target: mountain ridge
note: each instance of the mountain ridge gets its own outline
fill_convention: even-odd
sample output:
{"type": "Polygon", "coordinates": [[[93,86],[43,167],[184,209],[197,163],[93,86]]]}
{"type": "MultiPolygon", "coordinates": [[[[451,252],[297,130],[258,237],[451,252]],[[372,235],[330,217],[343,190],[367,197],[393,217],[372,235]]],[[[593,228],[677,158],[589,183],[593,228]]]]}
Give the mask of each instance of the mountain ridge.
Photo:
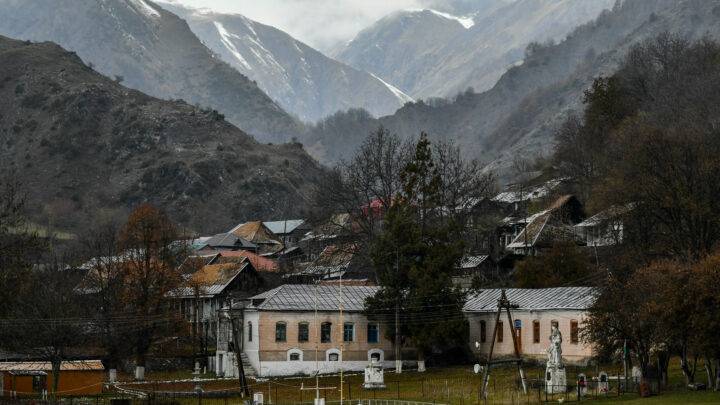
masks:
{"type": "Polygon", "coordinates": [[[192,30],[202,42],[223,60],[254,81],[286,110],[296,114],[301,120],[314,122],[337,111],[352,108],[364,108],[377,116],[390,114],[412,99],[389,84],[373,75],[344,64],[325,55],[277,28],[257,22],[239,14],[227,14],[185,7],[174,2],[160,1],[159,5],[185,19],[192,30]]]}
{"type": "Polygon", "coordinates": [[[198,108],[179,100],[161,100],[123,86],[86,66],[77,55],[51,42],[36,43],[19,41],[0,36],[0,132],[0,169],[18,180],[26,193],[32,222],[78,232],[102,221],[122,218],[137,204],[148,202],[164,209],[178,224],[198,232],[215,232],[233,222],[263,218],[287,217],[302,214],[325,170],[297,144],[266,145],[227,122],[215,110],[198,108]]]}
{"type": "Polygon", "coordinates": [[[148,0],[6,0],[0,3],[0,33],[13,38],[55,42],[70,50],[77,52],[80,57],[104,75],[121,79],[125,85],[164,99],[184,99],[190,103],[215,109],[226,115],[231,122],[256,136],[262,141],[282,142],[302,131],[302,124],[286,112],[245,76],[213,55],[192,32],[184,20],[148,0]]]}

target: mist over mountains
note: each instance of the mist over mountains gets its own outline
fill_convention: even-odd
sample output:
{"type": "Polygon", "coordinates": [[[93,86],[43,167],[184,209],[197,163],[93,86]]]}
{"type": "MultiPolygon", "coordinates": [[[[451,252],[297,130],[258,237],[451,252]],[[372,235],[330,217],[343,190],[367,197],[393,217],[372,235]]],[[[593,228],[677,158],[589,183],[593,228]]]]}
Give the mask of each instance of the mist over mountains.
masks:
{"type": "Polygon", "coordinates": [[[258,86],[285,109],[305,121],[316,121],[338,111],[353,108],[362,108],[377,116],[392,114],[405,103],[413,100],[389,84],[364,71],[353,68],[330,58],[276,28],[253,21],[241,15],[215,13],[207,10],[192,10],[173,3],[158,3],[163,7],[184,18],[199,39],[223,60],[251,79],[257,82],[258,86]]]}

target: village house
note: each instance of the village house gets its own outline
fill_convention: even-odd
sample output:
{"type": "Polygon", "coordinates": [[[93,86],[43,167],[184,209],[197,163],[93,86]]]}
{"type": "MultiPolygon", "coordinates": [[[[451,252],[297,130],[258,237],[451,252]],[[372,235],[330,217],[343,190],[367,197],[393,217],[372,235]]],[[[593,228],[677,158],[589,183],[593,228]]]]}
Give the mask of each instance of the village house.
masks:
{"type": "Polygon", "coordinates": [[[513,340],[511,333],[516,335],[521,356],[525,359],[543,361],[547,360],[548,338],[553,324],[557,325],[562,335],[562,354],[565,361],[572,364],[584,364],[593,356],[592,346],[580,340],[580,331],[587,316],[587,310],[593,303],[598,293],[596,289],[591,287],[560,287],[540,289],[506,289],[506,294],[511,304],[518,306],[512,310],[513,325],[508,325],[506,312],[501,314],[496,337],[492,335],[495,327],[495,322],[501,290],[497,289],[483,290],[468,299],[463,308],[469,323],[470,333],[470,345],[473,351],[485,358],[489,355],[490,347],[495,339],[493,358],[514,357],[513,340]],[[475,342],[479,343],[479,348],[475,348],[475,342]]]}
{"type": "MultiPolygon", "coordinates": [[[[257,375],[263,377],[322,374],[338,372],[341,368],[346,371],[362,371],[372,358],[387,367],[394,365],[393,345],[385,336],[384,325],[367,319],[363,312],[365,299],[375,294],[377,287],[355,286],[295,284],[297,285],[284,285],[252,297],[243,311],[242,328],[242,350],[257,375]]],[[[226,360],[229,354],[218,351],[226,360]]],[[[232,333],[225,333],[225,338],[229,340],[232,333]]]]}
{"type": "MultiPolygon", "coordinates": [[[[176,290],[171,295],[176,301],[176,306],[186,320],[191,322],[203,339],[214,338],[217,327],[217,316],[220,309],[233,300],[240,300],[248,297],[257,292],[263,284],[262,279],[249,258],[245,255],[224,256],[223,254],[217,254],[211,257],[199,257],[203,265],[196,271],[188,275],[183,287],[176,290]]],[[[190,256],[182,266],[189,268],[188,262],[199,258],[190,256]]]]}
{"type": "MultiPolygon", "coordinates": [[[[0,397],[6,398],[11,397],[45,397],[53,386],[53,379],[51,363],[40,361],[23,361],[21,362],[0,362],[0,397]]],[[[101,393],[105,379],[105,369],[100,360],[85,360],[81,361],[62,361],[60,368],[60,376],[58,384],[58,392],[67,395],[92,395],[101,393]]]]}
{"type": "Polygon", "coordinates": [[[475,280],[482,282],[486,282],[498,279],[498,268],[489,255],[465,255],[462,259],[452,275],[452,280],[454,285],[465,288],[470,288],[475,280]]]}
{"type": "Polygon", "coordinates": [[[622,243],[624,235],[624,216],[634,209],[634,204],[628,204],[623,206],[614,206],[602,211],[579,223],[575,227],[580,238],[587,247],[601,247],[617,245],[622,243]]]}
{"type": "Polygon", "coordinates": [[[257,245],[257,252],[262,255],[271,255],[283,250],[284,246],[280,238],[271,231],[268,227],[264,225],[262,221],[253,221],[240,224],[231,229],[229,233],[257,245]]]}
{"type": "Polygon", "coordinates": [[[255,252],[259,250],[258,245],[232,233],[221,233],[210,237],[202,238],[195,242],[193,242],[193,246],[197,251],[209,253],[214,251],[233,250],[243,250],[255,252]]]}
{"type": "Polygon", "coordinates": [[[282,243],[287,247],[295,247],[304,235],[312,230],[312,226],[303,219],[296,219],[294,220],[269,221],[263,222],[263,225],[279,238],[282,243]]]}
{"type": "Polygon", "coordinates": [[[342,245],[328,245],[316,259],[311,262],[298,266],[298,270],[284,276],[288,282],[297,283],[307,283],[319,280],[322,282],[342,279],[346,281],[352,280],[357,281],[375,281],[374,272],[367,258],[359,253],[359,248],[357,244],[346,244],[342,245]]]}
{"type": "Polygon", "coordinates": [[[581,245],[574,226],[582,221],[585,216],[582,205],[576,197],[571,195],[565,195],[558,198],[547,208],[530,216],[523,221],[525,224],[522,230],[505,248],[512,253],[522,255],[533,255],[553,246],[553,244],[560,242],[576,242],[581,245]]]}

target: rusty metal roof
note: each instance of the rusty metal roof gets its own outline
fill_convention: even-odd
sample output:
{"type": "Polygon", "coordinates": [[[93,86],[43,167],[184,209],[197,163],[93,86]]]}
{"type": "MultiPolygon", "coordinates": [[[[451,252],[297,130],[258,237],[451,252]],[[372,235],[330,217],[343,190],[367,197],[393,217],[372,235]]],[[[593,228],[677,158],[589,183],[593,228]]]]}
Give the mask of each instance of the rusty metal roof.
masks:
{"type": "MultiPolygon", "coordinates": [[[[32,361],[26,362],[0,362],[0,371],[16,372],[21,371],[40,371],[49,372],[53,370],[50,362],[32,361]]],[[[101,371],[105,369],[101,361],[99,360],[84,360],[80,361],[63,361],[61,364],[61,371],[101,371]]]]}

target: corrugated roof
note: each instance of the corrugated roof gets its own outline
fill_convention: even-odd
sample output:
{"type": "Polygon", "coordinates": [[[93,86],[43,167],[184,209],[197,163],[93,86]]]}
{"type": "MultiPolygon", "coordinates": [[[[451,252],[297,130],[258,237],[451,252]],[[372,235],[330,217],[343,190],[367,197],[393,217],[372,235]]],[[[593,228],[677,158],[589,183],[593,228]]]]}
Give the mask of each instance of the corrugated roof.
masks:
{"type": "Polygon", "coordinates": [[[249,251],[241,250],[236,251],[221,251],[217,253],[222,257],[244,257],[248,259],[257,271],[274,272],[279,269],[278,264],[275,260],[264,257],[249,251]]]}
{"type": "Polygon", "coordinates": [[[460,269],[467,269],[476,267],[488,259],[489,255],[480,255],[476,256],[464,256],[460,264],[460,269]]]}
{"type": "Polygon", "coordinates": [[[220,293],[247,267],[249,262],[245,257],[243,261],[238,263],[226,263],[206,265],[192,275],[189,281],[189,286],[182,287],[170,294],[176,298],[183,297],[191,297],[195,295],[195,287],[198,286],[198,292],[200,296],[212,296],[220,293]]]}
{"type": "Polygon", "coordinates": [[[237,235],[230,233],[223,233],[221,234],[217,234],[213,236],[208,240],[205,243],[206,246],[215,247],[227,247],[249,249],[256,249],[258,246],[248,240],[237,235]]]}
{"type": "Polygon", "coordinates": [[[272,221],[264,222],[263,223],[269,230],[275,234],[291,233],[297,228],[305,223],[305,220],[301,219],[297,219],[295,220],[272,221]]]}
{"type": "Polygon", "coordinates": [[[265,292],[250,298],[253,302],[263,300],[254,307],[259,310],[278,311],[312,311],[316,309],[320,311],[338,311],[342,300],[343,311],[360,312],[364,310],[364,304],[366,299],[378,292],[378,287],[366,286],[343,286],[335,285],[287,284],[265,292]]]}
{"type": "MultiPolygon", "coordinates": [[[[594,303],[598,293],[597,289],[593,287],[558,287],[556,288],[532,289],[506,289],[506,296],[511,303],[519,306],[518,310],[586,310],[594,303]]],[[[501,289],[488,289],[481,291],[468,299],[463,308],[464,312],[493,312],[497,310],[497,302],[501,295],[501,289]]]]}
{"type": "MultiPolygon", "coordinates": [[[[0,362],[0,371],[42,371],[49,372],[53,370],[50,362],[39,362],[29,361],[27,362],[0,362]]],[[[81,361],[63,361],[61,364],[61,371],[77,371],[81,370],[94,371],[104,370],[104,366],[100,360],[85,360],[81,361]]]]}
{"type": "Polygon", "coordinates": [[[585,227],[590,227],[595,226],[621,216],[633,210],[636,205],[631,203],[623,206],[613,206],[596,214],[575,226],[580,228],[585,227]]]}

